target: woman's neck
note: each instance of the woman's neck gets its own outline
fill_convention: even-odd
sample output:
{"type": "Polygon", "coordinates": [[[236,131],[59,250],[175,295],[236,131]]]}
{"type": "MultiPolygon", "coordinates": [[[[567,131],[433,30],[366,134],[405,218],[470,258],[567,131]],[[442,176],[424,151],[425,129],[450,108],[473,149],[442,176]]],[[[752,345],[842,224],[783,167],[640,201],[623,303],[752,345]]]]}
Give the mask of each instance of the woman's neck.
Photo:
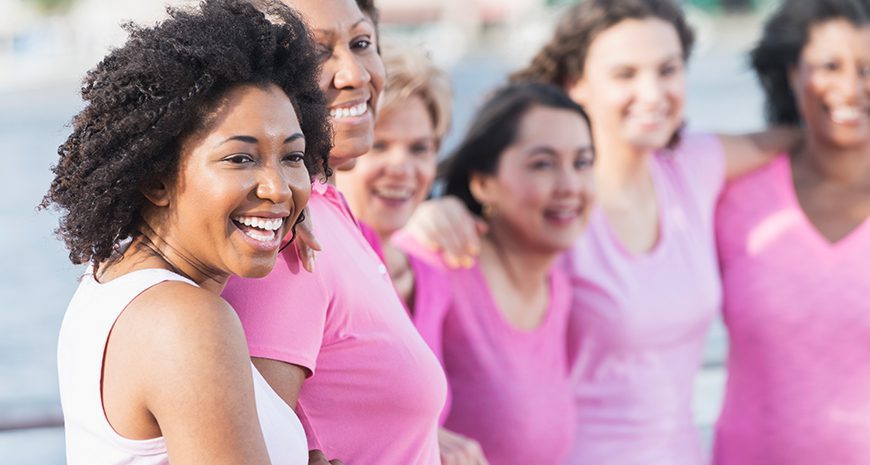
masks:
{"type": "Polygon", "coordinates": [[[607,138],[598,143],[599,138],[596,142],[596,149],[597,153],[594,170],[597,194],[599,199],[607,199],[613,197],[619,197],[628,192],[637,191],[640,186],[646,186],[650,177],[649,166],[649,160],[653,155],[653,150],[640,150],[635,147],[616,141],[608,142],[607,138]]]}
{"type": "Polygon", "coordinates": [[[864,187],[870,185],[870,146],[864,146],[842,149],[819,143],[812,135],[808,135],[806,145],[796,153],[796,164],[803,165],[806,173],[810,173],[819,181],[840,185],[846,187],[864,187]]]}
{"type": "Polygon", "coordinates": [[[155,268],[166,269],[189,279],[202,288],[217,294],[222,292],[228,279],[228,275],[206,271],[204,267],[196,263],[174,248],[158,234],[151,230],[133,240],[120,259],[110,265],[105,271],[110,280],[127,273],[144,269],[155,268]]]}
{"type": "MultiPolygon", "coordinates": [[[[525,298],[532,298],[540,292],[542,286],[546,286],[548,276],[559,253],[536,250],[503,229],[490,225],[490,231],[482,239],[482,245],[480,260],[482,268],[491,272],[496,271],[504,275],[504,282],[508,283],[514,292],[525,298]]],[[[504,292],[500,289],[493,289],[497,292],[504,292]]]]}

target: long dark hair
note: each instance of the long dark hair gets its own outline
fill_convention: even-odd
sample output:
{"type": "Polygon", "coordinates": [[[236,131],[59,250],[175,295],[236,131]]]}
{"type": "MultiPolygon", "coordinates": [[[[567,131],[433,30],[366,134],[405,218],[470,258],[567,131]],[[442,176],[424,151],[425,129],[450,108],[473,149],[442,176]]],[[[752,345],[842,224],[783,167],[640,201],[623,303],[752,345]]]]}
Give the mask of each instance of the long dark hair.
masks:
{"type": "Polygon", "coordinates": [[[455,196],[462,200],[471,212],[478,215],[482,214],[482,205],[473,197],[469,185],[473,173],[493,174],[497,171],[499,162],[505,149],[515,142],[521,121],[532,108],[539,107],[568,110],[579,114],[587,125],[591,126],[589,118],[583,108],[567,96],[562,89],[550,84],[530,82],[510,84],[496,91],[485,103],[476,114],[470,127],[463,140],[453,153],[441,166],[441,176],[445,184],[445,194],[455,196]]]}

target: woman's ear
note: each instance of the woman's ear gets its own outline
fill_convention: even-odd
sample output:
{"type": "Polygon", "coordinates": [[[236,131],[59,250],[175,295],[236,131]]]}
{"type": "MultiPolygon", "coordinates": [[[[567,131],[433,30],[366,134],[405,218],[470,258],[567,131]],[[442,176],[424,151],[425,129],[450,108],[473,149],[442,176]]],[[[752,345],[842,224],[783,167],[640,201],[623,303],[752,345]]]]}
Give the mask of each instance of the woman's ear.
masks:
{"type": "Polygon", "coordinates": [[[487,205],[491,204],[496,200],[495,197],[494,187],[495,185],[493,177],[490,175],[479,173],[472,173],[469,180],[469,190],[476,201],[482,205],[487,205]]]}
{"type": "Polygon", "coordinates": [[[160,181],[155,181],[150,183],[143,188],[142,193],[150,203],[157,207],[167,207],[170,203],[170,198],[169,191],[164,182],[160,181]]]}
{"type": "Polygon", "coordinates": [[[575,102],[582,106],[585,106],[588,99],[588,91],[586,83],[582,78],[576,77],[571,77],[565,82],[564,89],[565,93],[575,102]]]}

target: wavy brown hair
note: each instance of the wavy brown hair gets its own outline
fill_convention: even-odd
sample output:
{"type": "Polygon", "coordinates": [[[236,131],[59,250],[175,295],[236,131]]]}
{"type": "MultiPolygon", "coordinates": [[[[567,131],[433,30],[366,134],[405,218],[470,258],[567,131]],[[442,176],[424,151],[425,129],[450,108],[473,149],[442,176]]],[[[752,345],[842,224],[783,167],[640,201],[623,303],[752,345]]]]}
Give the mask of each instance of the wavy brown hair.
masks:
{"type": "Polygon", "coordinates": [[[511,81],[533,81],[550,83],[564,88],[583,75],[585,62],[590,45],[599,34],[624,20],[656,18],[669,23],[675,28],[682,46],[684,60],[688,61],[694,42],[694,33],[686,21],[683,11],[678,4],[671,0],[585,0],[567,10],[561,18],[550,41],[536,54],[529,65],[511,76],[511,81]]]}

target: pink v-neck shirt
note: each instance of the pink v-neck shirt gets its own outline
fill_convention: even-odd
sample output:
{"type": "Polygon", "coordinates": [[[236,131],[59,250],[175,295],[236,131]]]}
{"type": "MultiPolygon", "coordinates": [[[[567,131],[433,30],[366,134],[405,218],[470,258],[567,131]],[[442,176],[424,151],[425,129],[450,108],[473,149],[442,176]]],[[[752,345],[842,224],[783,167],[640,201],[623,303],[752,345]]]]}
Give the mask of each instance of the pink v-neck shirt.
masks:
{"type": "Polygon", "coordinates": [[[714,462],[719,465],[815,465],[822,464],[855,465],[870,463],[870,225],[868,219],[844,238],[832,245],[803,214],[794,190],[789,157],[781,156],[768,166],[730,184],[722,196],[717,215],[717,231],[725,299],[725,318],[730,338],[726,398],[717,429],[714,462]]]}
{"type": "Polygon", "coordinates": [[[341,459],[347,465],[440,465],[437,437],[438,418],[444,403],[446,387],[443,372],[436,358],[416,331],[394,289],[384,265],[362,235],[342,196],[334,187],[315,183],[309,205],[318,239],[323,246],[314,273],[304,272],[293,246],[281,253],[272,274],[263,279],[231,279],[223,295],[240,315],[252,356],[277,360],[301,366],[313,373],[303,384],[296,410],[308,435],[310,447],[322,449],[328,457],[341,459]]]}
{"type": "Polygon", "coordinates": [[[638,256],[624,250],[601,209],[592,211],[588,229],[570,252],[568,262],[574,295],[568,339],[574,385],[575,417],[575,439],[566,465],[629,465],[642,464],[697,465],[705,462],[691,409],[694,379],[700,366],[704,342],[713,318],[720,311],[721,293],[713,229],[714,205],[724,182],[724,154],[717,138],[704,135],[684,135],[682,143],[673,151],[661,151],[649,160],[659,207],[659,238],[650,252],[638,256]]]}

